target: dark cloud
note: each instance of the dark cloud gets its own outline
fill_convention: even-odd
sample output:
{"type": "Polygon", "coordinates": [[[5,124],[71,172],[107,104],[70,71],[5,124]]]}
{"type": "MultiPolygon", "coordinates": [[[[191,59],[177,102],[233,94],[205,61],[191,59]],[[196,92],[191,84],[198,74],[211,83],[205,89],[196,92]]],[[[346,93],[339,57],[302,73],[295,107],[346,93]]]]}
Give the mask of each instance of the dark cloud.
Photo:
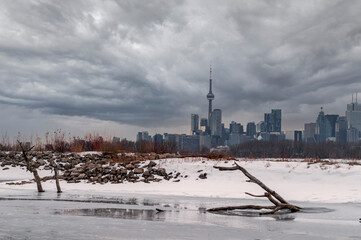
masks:
{"type": "Polygon", "coordinates": [[[320,105],[324,105],[328,111],[343,114],[346,97],[359,89],[361,54],[361,2],[357,1],[224,1],[149,1],[6,1],[0,1],[0,103],[4,106],[11,106],[38,111],[45,116],[76,116],[152,128],[188,125],[190,112],[196,112],[206,116],[207,104],[205,96],[208,90],[208,67],[211,62],[214,69],[214,91],[216,98],[213,104],[224,111],[225,121],[235,120],[243,123],[262,120],[263,112],[280,106],[284,111],[284,126],[301,128],[305,117],[314,120],[320,105]],[[287,113],[292,124],[287,125],[287,113]],[[302,115],[297,122],[296,114],[302,115]]]}

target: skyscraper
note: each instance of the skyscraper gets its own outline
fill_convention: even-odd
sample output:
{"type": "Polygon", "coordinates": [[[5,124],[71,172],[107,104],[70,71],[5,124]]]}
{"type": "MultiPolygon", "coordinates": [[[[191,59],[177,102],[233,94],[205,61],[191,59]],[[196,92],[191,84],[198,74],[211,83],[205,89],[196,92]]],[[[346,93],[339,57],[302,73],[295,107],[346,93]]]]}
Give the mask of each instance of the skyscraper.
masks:
{"type": "Polygon", "coordinates": [[[304,141],[310,143],[316,142],[315,141],[315,135],[316,123],[305,123],[304,126],[304,141]]]}
{"type": "Polygon", "coordinates": [[[332,114],[333,115],[328,114],[324,116],[327,118],[327,119],[330,125],[331,130],[330,135],[330,137],[336,137],[335,132],[335,127],[337,119],[339,116],[340,115],[332,114]]]}
{"type": "Polygon", "coordinates": [[[266,128],[265,123],[264,121],[261,121],[257,123],[256,128],[256,132],[260,133],[261,132],[266,132],[266,128]]]}
{"type": "Polygon", "coordinates": [[[272,127],[273,123],[273,117],[271,113],[266,113],[264,114],[264,118],[265,128],[266,132],[270,132],[274,131],[272,129],[273,125],[272,127]]]}
{"type": "Polygon", "coordinates": [[[297,142],[302,142],[302,131],[294,131],[294,141],[297,142]]]}
{"type": "Polygon", "coordinates": [[[256,133],[256,126],[254,122],[250,122],[246,124],[248,125],[247,126],[246,135],[252,138],[253,138],[256,133]]]}
{"type": "Polygon", "coordinates": [[[361,131],[361,104],[356,103],[352,102],[351,104],[347,104],[346,116],[348,123],[348,128],[355,128],[359,131],[361,131]]]}
{"type": "Polygon", "coordinates": [[[200,123],[200,129],[203,133],[204,132],[207,130],[208,122],[207,118],[201,118],[200,123]]]}
{"type": "Polygon", "coordinates": [[[243,132],[243,126],[241,124],[234,121],[232,121],[229,126],[230,133],[242,134],[243,132]]]}
{"type": "Polygon", "coordinates": [[[210,123],[211,131],[211,135],[222,136],[222,114],[220,109],[214,109],[211,115],[211,125],[210,123]]]}
{"type": "Polygon", "coordinates": [[[324,142],[328,139],[327,138],[331,136],[331,126],[323,111],[323,109],[321,106],[321,111],[320,111],[316,121],[316,127],[315,132],[316,142],[324,142]]]}
{"type": "Polygon", "coordinates": [[[209,88],[209,92],[206,97],[207,97],[208,101],[209,101],[208,112],[208,123],[210,127],[211,122],[212,106],[212,101],[213,101],[215,97],[213,93],[212,92],[212,69],[210,66],[210,75],[209,84],[210,82],[209,88]]]}
{"type": "Polygon", "coordinates": [[[272,112],[271,112],[273,116],[273,132],[281,132],[281,109],[272,109],[272,112]]]}
{"type": "Polygon", "coordinates": [[[343,142],[343,143],[347,141],[347,118],[344,116],[339,116],[336,121],[335,128],[336,143],[337,142],[343,142]]]}
{"type": "Polygon", "coordinates": [[[191,114],[191,132],[193,135],[196,134],[199,128],[199,115],[195,114],[191,114]]]}
{"type": "Polygon", "coordinates": [[[264,115],[265,131],[268,132],[281,132],[281,109],[272,109],[271,113],[265,113],[264,115]]]}

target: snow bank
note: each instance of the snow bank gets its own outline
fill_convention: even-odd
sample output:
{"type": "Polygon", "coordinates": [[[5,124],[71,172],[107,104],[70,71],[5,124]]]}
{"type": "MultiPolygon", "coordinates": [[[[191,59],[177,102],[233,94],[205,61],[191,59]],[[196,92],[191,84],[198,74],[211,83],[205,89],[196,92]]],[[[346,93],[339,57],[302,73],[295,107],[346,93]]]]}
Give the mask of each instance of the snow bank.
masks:
{"type": "MultiPolygon", "coordinates": [[[[216,161],[199,158],[177,158],[158,160],[159,164],[169,172],[174,171],[180,172],[183,177],[180,182],[166,181],[147,183],[135,183],[113,184],[109,183],[102,185],[83,182],[74,184],[61,181],[61,185],[64,192],[68,191],[82,193],[127,193],[188,196],[233,198],[253,198],[243,193],[248,192],[256,194],[262,194],[263,190],[254,184],[246,182],[247,178],[239,171],[220,171],[213,168],[214,165],[223,166],[232,166],[233,161],[216,161]],[[197,177],[202,173],[207,173],[207,179],[203,180],[197,177]]],[[[301,161],[285,162],[278,162],[266,160],[247,161],[242,159],[238,162],[251,173],[289,201],[301,201],[338,203],[345,202],[361,202],[361,166],[349,166],[341,161],[335,165],[310,164],[301,161]]],[[[32,174],[19,167],[4,170],[0,168],[0,181],[9,180],[27,180],[32,178],[32,174]]],[[[5,182],[0,182],[0,192],[17,189],[36,189],[35,184],[15,185],[6,185],[5,182]]],[[[43,186],[46,191],[56,191],[54,181],[47,181],[43,186]]],[[[44,176],[53,175],[50,171],[40,170],[39,175],[44,176]]]]}

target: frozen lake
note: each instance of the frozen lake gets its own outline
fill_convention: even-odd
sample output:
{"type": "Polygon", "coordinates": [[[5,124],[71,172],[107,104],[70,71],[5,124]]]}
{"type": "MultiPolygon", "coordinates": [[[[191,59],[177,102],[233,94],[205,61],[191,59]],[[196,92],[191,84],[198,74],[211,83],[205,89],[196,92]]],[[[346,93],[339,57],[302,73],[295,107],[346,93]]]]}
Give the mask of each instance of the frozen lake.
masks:
{"type": "Polygon", "coordinates": [[[216,214],[204,211],[210,207],[256,203],[266,204],[264,200],[243,200],[220,198],[187,197],[132,194],[116,195],[112,193],[67,192],[60,195],[53,192],[37,193],[32,190],[8,190],[0,189],[0,239],[62,239],[82,239],[86,240],[93,239],[361,239],[361,224],[359,220],[361,216],[361,203],[344,203],[340,204],[292,202],[306,209],[302,212],[256,217],[250,212],[240,212],[241,216],[216,214]],[[164,212],[158,212],[156,208],[164,210],[164,212]]]}

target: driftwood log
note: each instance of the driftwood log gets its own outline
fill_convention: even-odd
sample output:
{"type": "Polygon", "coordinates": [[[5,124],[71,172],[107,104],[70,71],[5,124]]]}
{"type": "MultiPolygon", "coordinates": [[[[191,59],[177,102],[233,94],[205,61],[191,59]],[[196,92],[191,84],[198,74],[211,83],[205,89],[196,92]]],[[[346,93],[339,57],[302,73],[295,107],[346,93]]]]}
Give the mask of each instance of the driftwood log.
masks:
{"type": "Polygon", "coordinates": [[[36,168],[32,165],[33,161],[32,160],[28,158],[27,153],[33,149],[34,147],[34,146],[28,149],[25,149],[21,142],[19,140],[18,143],[22,151],[22,154],[26,164],[26,168],[29,172],[33,173],[34,177],[34,181],[36,182],[37,186],[38,193],[39,192],[44,192],[41,182],[41,178],[40,178],[36,168]]]}
{"type": "Polygon", "coordinates": [[[288,209],[292,212],[298,212],[301,208],[290,203],[286,201],[286,200],[273,190],[272,190],[262,182],[258,179],[249,173],[246,169],[235,163],[236,166],[229,167],[213,166],[221,171],[229,171],[240,170],[248,178],[247,182],[251,182],[256,184],[266,191],[263,195],[256,195],[246,192],[245,194],[255,197],[264,197],[268,199],[274,205],[269,206],[249,205],[235,206],[221,207],[208,209],[207,211],[213,212],[217,211],[238,210],[244,210],[248,209],[257,210],[261,210],[265,209],[270,211],[259,212],[260,215],[267,214],[271,214],[275,213],[280,210],[284,209],[288,209]]]}

